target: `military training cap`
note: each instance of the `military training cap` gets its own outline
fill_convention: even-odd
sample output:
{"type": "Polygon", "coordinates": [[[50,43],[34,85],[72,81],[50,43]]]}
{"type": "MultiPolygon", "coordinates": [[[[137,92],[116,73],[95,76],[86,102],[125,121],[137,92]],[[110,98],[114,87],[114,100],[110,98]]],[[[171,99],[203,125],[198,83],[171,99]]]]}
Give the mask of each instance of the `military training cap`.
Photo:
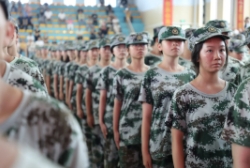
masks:
{"type": "Polygon", "coordinates": [[[160,27],[155,27],[153,30],[154,35],[153,37],[154,41],[156,37],[157,38],[160,30],[161,30],[162,27],[165,27],[163,26],[158,26],[160,27]]]}
{"type": "Polygon", "coordinates": [[[208,27],[208,26],[212,26],[220,29],[222,33],[230,32],[232,31],[230,27],[228,22],[225,20],[212,20],[208,22],[207,22],[205,26],[208,27]]]}
{"type": "Polygon", "coordinates": [[[161,42],[163,40],[178,39],[182,40],[186,40],[185,35],[185,34],[184,30],[179,27],[172,26],[168,26],[166,27],[162,27],[158,35],[158,41],[161,42]]]}
{"type": "Polygon", "coordinates": [[[116,46],[122,44],[126,44],[126,36],[121,34],[119,34],[115,36],[111,39],[111,46],[110,44],[111,48],[112,49],[116,46]]]}
{"type": "Polygon", "coordinates": [[[148,44],[149,42],[149,38],[148,33],[144,32],[140,32],[142,33],[133,33],[128,36],[126,40],[128,46],[134,44],[148,44]]]}
{"type": "Polygon", "coordinates": [[[98,40],[90,40],[87,45],[87,50],[91,50],[95,48],[99,48],[99,44],[98,40]]]}
{"type": "Polygon", "coordinates": [[[188,28],[186,29],[185,30],[185,37],[188,38],[191,36],[196,29],[192,28],[188,28]]]}
{"type": "Polygon", "coordinates": [[[110,38],[106,37],[105,37],[99,41],[99,48],[106,47],[106,46],[110,46],[111,42],[110,38]]]}
{"type": "Polygon", "coordinates": [[[213,37],[220,37],[226,40],[227,39],[229,39],[229,37],[225,35],[222,34],[220,29],[217,28],[212,26],[207,26],[209,27],[203,27],[198,29],[193,32],[193,34],[189,37],[189,41],[191,45],[190,47],[192,51],[195,46],[195,45],[199,43],[207,40],[213,37]]]}
{"type": "Polygon", "coordinates": [[[232,39],[231,37],[228,47],[230,51],[234,51],[238,53],[244,53],[245,51],[244,44],[245,46],[245,38],[243,39],[237,39],[237,37],[233,37],[232,39]]]}
{"type": "Polygon", "coordinates": [[[50,45],[49,51],[54,52],[58,50],[58,48],[56,46],[52,45],[51,47],[50,45]]]}

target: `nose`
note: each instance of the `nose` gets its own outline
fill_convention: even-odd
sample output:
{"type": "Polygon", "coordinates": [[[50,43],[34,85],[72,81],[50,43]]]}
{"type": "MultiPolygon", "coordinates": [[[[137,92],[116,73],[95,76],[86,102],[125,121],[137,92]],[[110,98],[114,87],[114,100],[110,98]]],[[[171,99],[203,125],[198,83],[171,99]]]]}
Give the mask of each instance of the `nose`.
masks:
{"type": "Polygon", "coordinates": [[[221,55],[220,51],[216,51],[218,52],[215,52],[214,57],[214,59],[219,60],[221,59],[221,55]]]}

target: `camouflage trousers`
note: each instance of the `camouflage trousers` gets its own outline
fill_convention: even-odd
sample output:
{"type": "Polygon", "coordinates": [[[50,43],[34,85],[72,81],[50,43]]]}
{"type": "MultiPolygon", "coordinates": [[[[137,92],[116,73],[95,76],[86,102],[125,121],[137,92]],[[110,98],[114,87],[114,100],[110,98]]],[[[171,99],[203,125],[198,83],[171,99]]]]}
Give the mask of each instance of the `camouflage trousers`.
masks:
{"type": "Polygon", "coordinates": [[[104,168],[116,168],[118,167],[119,157],[117,147],[116,147],[113,134],[108,134],[106,140],[105,138],[104,147],[104,168]]]}
{"type": "Polygon", "coordinates": [[[90,167],[95,168],[103,168],[104,166],[104,140],[103,135],[101,129],[99,125],[94,125],[93,129],[92,127],[91,130],[91,146],[91,150],[92,166],[90,167]]]}
{"type": "Polygon", "coordinates": [[[118,150],[119,154],[119,158],[120,168],[143,168],[142,156],[141,149],[141,144],[137,144],[139,145],[132,145],[124,146],[120,146],[120,149],[118,150]]]}
{"type": "Polygon", "coordinates": [[[172,155],[171,155],[166,158],[164,158],[160,160],[152,160],[152,167],[155,168],[174,168],[173,164],[172,155]]]}

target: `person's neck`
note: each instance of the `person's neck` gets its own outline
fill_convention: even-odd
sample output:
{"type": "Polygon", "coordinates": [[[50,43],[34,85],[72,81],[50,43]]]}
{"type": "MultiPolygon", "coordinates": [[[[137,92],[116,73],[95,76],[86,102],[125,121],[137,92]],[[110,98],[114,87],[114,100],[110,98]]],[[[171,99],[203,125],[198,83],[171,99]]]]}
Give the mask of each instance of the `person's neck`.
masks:
{"type": "Polygon", "coordinates": [[[128,66],[129,69],[133,71],[138,73],[145,72],[148,68],[144,63],[144,59],[142,58],[143,59],[138,59],[132,58],[131,64],[128,66]]]}
{"type": "Polygon", "coordinates": [[[231,54],[230,56],[231,58],[241,61],[236,57],[234,55],[234,54],[231,54]]]}
{"type": "Polygon", "coordinates": [[[162,62],[159,64],[159,68],[160,67],[165,70],[171,72],[175,72],[183,70],[183,68],[179,65],[178,60],[179,62],[179,57],[175,57],[164,55],[162,62]]]}
{"type": "Polygon", "coordinates": [[[151,53],[152,54],[156,56],[161,56],[161,54],[158,49],[152,48],[151,53]]]}
{"type": "Polygon", "coordinates": [[[6,46],[3,50],[3,54],[4,60],[10,63],[10,62],[14,60],[15,56],[13,56],[9,55],[7,47],[6,46]]]}
{"type": "Polygon", "coordinates": [[[111,60],[109,59],[101,59],[99,63],[99,64],[101,67],[105,67],[109,65],[110,65],[111,60]]]}
{"type": "Polygon", "coordinates": [[[7,52],[10,53],[8,54],[14,57],[19,57],[19,55],[17,51],[17,47],[14,45],[12,46],[7,48],[7,52]]]}
{"type": "Polygon", "coordinates": [[[113,64],[116,69],[121,69],[127,66],[128,66],[128,64],[126,60],[127,59],[119,59],[115,58],[115,60],[113,64]]]}
{"type": "Polygon", "coordinates": [[[96,65],[98,63],[98,59],[90,59],[88,62],[88,66],[90,67],[96,65]]]}
{"type": "Polygon", "coordinates": [[[191,61],[191,51],[189,50],[185,47],[182,55],[180,56],[183,58],[187,60],[191,61]]]}
{"type": "Polygon", "coordinates": [[[219,77],[219,72],[212,73],[208,72],[207,72],[200,70],[199,74],[196,79],[195,79],[197,83],[198,83],[202,86],[205,85],[203,86],[210,85],[216,85],[222,80],[219,77]]]}
{"type": "Polygon", "coordinates": [[[0,123],[2,123],[8,119],[15,111],[20,104],[22,100],[23,96],[23,92],[22,91],[3,82],[3,81],[0,77],[0,123]],[[12,96],[15,95],[14,97],[12,96]]]}
{"type": "Polygon", "coordinates": [[[81,59],[79,63],[80,65],[87,64],[87,60],[85,59],[81,59]]]}

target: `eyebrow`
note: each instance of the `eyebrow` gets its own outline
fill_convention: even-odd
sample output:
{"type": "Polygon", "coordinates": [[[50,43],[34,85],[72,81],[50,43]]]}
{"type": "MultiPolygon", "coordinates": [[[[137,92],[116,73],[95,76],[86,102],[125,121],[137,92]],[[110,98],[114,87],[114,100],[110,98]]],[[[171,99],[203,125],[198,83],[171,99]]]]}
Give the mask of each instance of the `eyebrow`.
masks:
{"type": "MultiPolygon", "coordinates": [[[[210,48],[214,48],[216,46],[207,46],[207,48],[210,47],[210,48]]],[[[220,47],[225,47],[225,45],[220,45],[220,47]]]]}

